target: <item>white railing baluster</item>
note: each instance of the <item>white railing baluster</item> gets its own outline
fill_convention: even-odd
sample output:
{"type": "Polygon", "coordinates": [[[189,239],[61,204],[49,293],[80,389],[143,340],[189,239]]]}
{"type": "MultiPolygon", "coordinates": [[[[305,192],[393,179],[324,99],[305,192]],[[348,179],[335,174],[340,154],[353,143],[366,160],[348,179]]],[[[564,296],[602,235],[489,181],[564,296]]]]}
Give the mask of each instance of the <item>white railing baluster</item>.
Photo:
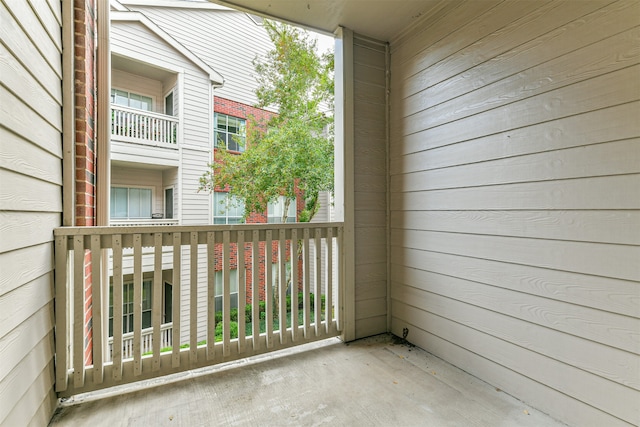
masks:
{"type": "Polygon", "coordinates": [[[122,260],[123,256],[122,243],[122,235],[114,235],[112,252],[113,262],[113,335],[112,353],[113,373],[113,379],[117,381],[122,380],[122,363],[123,357],[122,353],[123,343],[123,291],[122,260]]]}
{"type": "Polygon", "coordinates": [[[84,319],[85,315],[85,253],[83,241],[83,236],[76,236],[74,239],[74,299],[74,333],[73,344],[74,382],[74,387],[80,387],[84,385],[85,377],[85,360],[84,356],[85,352],[85,323],[84,319]]]}
{"type": "Polygon", "coordinates": [[[223,295],[222,299],[223,303],[223,332],[222,336],[223,340],[223,356],[229,356],[230,352],[230,273],[230,232],[226,229],[223,233],[223,267],[222,271],[223,283],[223,295]]]}
{"type": "Polygon", "coordinates": [[[315,228],[315,258],[314,269],[315,273],[314,292],[314,307],[315,313],[314,318],[315,332],[316,336],[321,335],[321,320],[322,322],[321,313],[322,315],[321,306],[321,294],[322,272],[323,271],[321,259],[322,254],[321,237],[321,229],[315,228]]]}
{"type": "Polygon", "coordinates": [[[195,363],[197,360],[197,345],[198,339],[197,334],[198,312],[197,308],[198,290],[198,232],[190,232],[190,282],[189,286],[190,294],[189,317],[190,321],[190,340],[189,357],[190,363],[195,363]]]}
{"type": "Polygon", "coordinates": [[[260,253],[259,230],[253,230],[252,235],[252,249],[251,251],[252,257],[252,333],[253,349],[256,351],[260,349],[260,325],[259,304],[260,282],[259,277],[260,253]]]}
{"type": "Polygon", "coordinates": [[[286,323],[287,319],[286,294],[286,278],[286,265],[287,261],[286,256],[287,254],[285,236],[286,229],[279,229],[278,254],[278,276],[278,288],[277,288],[279,304],[279,321],[280,343],[283,344],[289,342],[286,335],[287,329],[286,323]]]}
{"type": "Polygon", "coordinates": [[[173,235],[173,283],[172,298],[173,296],[172,307],[178,312],[173,314],[172,318],[173,322],[173,336],[172,341],[173,345],[172,354],[172,367],[176,368],[180,366],[180,347],[181,343],[180,332],[181,315],[180,310],[180,296],[181,288],[180,284],[181,278],[181,232],[174,232],[173,235]]]}
{"type": "Polygon", "coordinates": [[[216,325],[215,318],[215,233],[211,231],[207,233],[207,323],[207,360],[215,360],[215,329],[216,325]]]}
{"type": "Polygon", "coordinates": [[[134,289],[133,302],[133,329],[134,337],[133,342],[134,376],[142,375],[141,344],[142,318],[142,290],[143,286],[142,263],[142,236],[139,234],[134,234],[133,239],[133,244],[134,252],[133,257],[134,261],[133,284],[134,289]]]}
{"type": "Polygon", "coordinates": [[[176,143],[175,136],[178,119],[172,116],[116,105],[112,105],[113,117],[112,132],[112,136],[118,137],[137,142],[146,142],[154,145],[163,144],[171,145],[176,143]]]}
{"type": "Polygon", "coordinates": [[[67,351],[69,340],[69,335],[67,317],[70,307],[68,294],[69,288],[67,269],[67,264],[69,261],[69,253],[67,249],[69,240],[67,236],[58,236],[55,240],[56,244],[55,249],[56,266],[55,281],[56,301],[55,299],[56,321],[56,391],[58,392],[67,390],[69,363],[67,351]]]}
{"type": "Polygon", "coordinates": [[[237,321],[238,325],[238,352],[243,354],[245,345],[246,326],[245,322],[246,302],[246,286],[245,251],[245,247],[244,240],[245,232],[241,230],[237,232],[237,241],[236,245],[237,249],[237,267],[238,273],[237,277],[238,283],[238,317],[237,321]]]}
{"type": "Polygon", "coordinates": [[[265,245],[265,304],[265,315],[267,348],[273,348],[273,294],[272,249],[272,230],[266,230],[265,245]]]}
{"type": "Polygon", "coordinates": [[[97,384],[101,384],[104,378],[103,347],[103,320],[102,309],[103,305],[102,300],[102,275],[101,271],[102,259],[102,255],[101,244],[99,235],[93,235],[91,238],[91,266],[92,270],[91,274],[92,290],[92,340],[93,350],[92,354],[93,358],[93,381],[97,384]]]}
{"type": "Polygon", "coordinates": [[[333,290],[333,228],[328,228],[325,243],[327,249],[326,264],[327,262],[326,277],[325,302],[325,311],[326,333],[329,334],[333,323],[333,300],[332,296],[333,290]]]}
{"type": "Polygon", "coordinates": [[[290,291],[291,299],[291,338],[294,343],[297,339],[299,322],[298,321],[298,271],[299,261],[298,252],[297,229],[292,229],[291,232],[290,248],[291,260],[291,293],[290,291]]]}
{"type": "Polygon", "coordinates": [[[304,276],[303,287],[303,299],[304,321],[304,337],[309,339],[310,329],[310,289],[311,285],[310,256],[310,229],[305,228],[303,232],[303,254],[304,258],[303,265],[303,272],[304,276]]]}
{"type": "Polygon", "coordinates": [[[343,322],[343,312],[344,290],[344,286],[345,280],[343,264],[344,257],[343,248],[343,227],[339,227],[337,233],[336,245],[337,259],[337,273],[338,289],[336,296],[335,306],[337,307],[335,316],[336,318],[336,326],[338,331],[342,331],[344,327],[343,322]]]}
{"type": "MultiPolygon", "coordinates": [[[[163,291],[162,268],[162,233],[157,231],[154,235],[154,267],[152,301],[152,324],[153,332],[152,347],[153,355],[152,370],[157,372],[160,368],[161,332],[162,314],[162,295],[163,291]]],[[[146,347],[143,352],[149,351],[146,347]]]]}

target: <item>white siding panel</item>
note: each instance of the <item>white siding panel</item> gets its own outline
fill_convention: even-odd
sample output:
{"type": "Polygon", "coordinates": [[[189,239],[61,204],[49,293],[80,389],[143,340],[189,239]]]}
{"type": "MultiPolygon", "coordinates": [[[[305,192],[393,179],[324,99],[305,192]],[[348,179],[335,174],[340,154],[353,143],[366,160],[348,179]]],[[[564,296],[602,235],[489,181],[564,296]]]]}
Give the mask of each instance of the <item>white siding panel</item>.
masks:
{"type": "Polygon", "coordinates": [[[141,11],[155,23],[177,40],[191,50],[206,63],[223,75],[225,82],[223,87],[215,90],[215,95],[224,98],[250,105],[257,104],[257,99],[254,93],[257,83],[254,76],[252,61],[257,55],[262,55],[273,46],[263,27],[253,23],[245,13],[234,11],[220,11],[138,6],[131,5],[132,9],[141,11]]]}
{"type": "Polygon", "coordinates": [[[207,169],[207,165],[211,161],[208,152],[185,149],[182,152],[183,160],[181,172],[182,177],[181,181],[182,189],[182,225],[208,224],[212,222],[209,216],[212,207],[211,195],[205,191],[198,191],[199,185],[199,179],[207,169]]]}
{"type": "Polygon", "coordinates": [[[53,254],[52,239],[53,229],[60,225],[62,205],[61,196],[62,171],[61,106],[62,92],[61,75],[61,2],[11,1],[0,5],[0,121],[0,278],[0,425],[46,425],[55,410],[53,332],[53,254]]]}
{"type": "Polygon", "coordinates": [[[484,7],[473,1],[446,8],[391,47],[391,247],[392,331],[397,334],[409,327],[409,340],[565,422],[577,425],[623,425],[640,423],[640,267],[640,111],[638,2],[587,1],[583,2],[504,2],[486,7],[476,15],[459,13],[484,7]]]}
{"type": "Polygon", "coordinates": [[[154,102],[152,110],[159,113],[164,113],[163,85],[161,81],[148,78],[120,70],[114,69],[111,74],[111,87],[143,95],[152,97],[154,102]]]}
{"type": "Polygon", "coordinates": [[[59,225],[60,219],[59,213],[55,212],[14,212],[0,211],[0,235],[3,237],[0,240],[0,257],[3,253],[36,245],[43,242],[50,242],[54,239],[52,230],[59,225]]]}

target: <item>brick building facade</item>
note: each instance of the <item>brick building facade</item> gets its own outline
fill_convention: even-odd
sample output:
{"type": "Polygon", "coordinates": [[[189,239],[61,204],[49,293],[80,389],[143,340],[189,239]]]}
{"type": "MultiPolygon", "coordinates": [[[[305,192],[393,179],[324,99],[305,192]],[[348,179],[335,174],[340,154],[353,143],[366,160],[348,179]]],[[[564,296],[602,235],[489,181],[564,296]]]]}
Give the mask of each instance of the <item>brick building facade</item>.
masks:
{"type": "MultiPolygon", "coordinates": [[[[272,117],[275,113],[235,101],[215,96],[214,103],[214,112],[246,120],[252,117],[256,122],[261,123],[272,117]]],[[[253,296],[252,276],[253,272],[253,260],[250,252],[252,244],[245,244],[245,261],[244,265],[246,272],[246,302],[251,304],[253,296]]],[[[259,301],[265,300],[266,262],[265,243],[260,243],[259,276],[259,301]]],[[[267,212],[253,212],[246,220],[247,224],[268,222],[267,212]]],[[[238,270],[238,253],[236,244],[230,244],[230,270],[238,270]]],[[[301,191],[296,188],[296,218],[304,208],[304,199],[301,191]]],[[[222,244],[216,246],[216,260],[215,271],[222,271],[222,244]]],[[[271,246],[271,258],[273,263],[277,264],[279,257],[278,244],[275,240],[271,246]]],[[[286,260],[291,263],[291,256],[290,243],[286,244],[286,260]]],[[[302,265],[298,264],[299,268],[298,275],[299,279],[298,288],[302,285],[302,265]]],[[[227,191],[219,188],[215,191],[227,191]]],[[[217,147],[214,151],[214,157],[217,147]]]]}
{"type": "MultiPolygon", "coordinates": [[[[95,0],[74,0],[74,62],[75,118],[75,226],[96,226],[96,142],[95,138],[96,84],[95,58],[96,48],[96,7],[95,0]]],[[[86,331],[85,348],[85,364],[89,365],[93,362],[92,351],[92,275],[91,260],[87,252],[84,262],[85,295],[84,310],[84,327],[86,331]]]]}

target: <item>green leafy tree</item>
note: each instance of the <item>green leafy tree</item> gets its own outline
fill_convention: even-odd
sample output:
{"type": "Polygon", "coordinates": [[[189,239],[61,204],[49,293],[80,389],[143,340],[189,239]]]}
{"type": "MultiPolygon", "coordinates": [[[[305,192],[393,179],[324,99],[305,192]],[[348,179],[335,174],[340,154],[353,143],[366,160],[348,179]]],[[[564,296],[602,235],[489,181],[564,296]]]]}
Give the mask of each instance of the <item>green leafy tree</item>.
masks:
{"type": "Polygon", "coordinates": [[[245,151],[242,155],[231,154],[224,150],[218,150],[214,161],[207,172],[200,179],[200,190],[228,189],[229,195],[244,201],[246,218],[251,212],[264,212],[269,202],[275,202],[281,195],[286,197],[282,222],[286,222],[289,202],[296,197],[296,187],[303,191],[306,206],[300,217],[301,221],[309,221],[318,210],[318,194],[322,191],[333,191],[333,115],[327,111],[333,111],[333,53],[317,54],[316,42],[306,32],[287,25],[265,20],[265,26],[274,46],[264,57],[258,57],[253,61],[258,85],[256,92],[259,108],[274,107],[279,112],[267,120],[259,122],[250,116],[247,130],[245,151]]]}

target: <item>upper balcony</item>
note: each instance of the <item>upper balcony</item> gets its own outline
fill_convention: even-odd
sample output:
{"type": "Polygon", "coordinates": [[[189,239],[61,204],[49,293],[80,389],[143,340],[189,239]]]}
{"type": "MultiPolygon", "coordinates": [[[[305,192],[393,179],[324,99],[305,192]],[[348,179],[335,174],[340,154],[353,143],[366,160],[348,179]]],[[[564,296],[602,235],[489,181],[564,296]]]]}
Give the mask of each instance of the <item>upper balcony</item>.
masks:
{"type": "Polygon", "coordinates": [[[130,163],[144,163],[162,166],[178,166],[179,162],[179,118],[172,116],[112,104],[111,143],[111,160],[130,163]]]}

